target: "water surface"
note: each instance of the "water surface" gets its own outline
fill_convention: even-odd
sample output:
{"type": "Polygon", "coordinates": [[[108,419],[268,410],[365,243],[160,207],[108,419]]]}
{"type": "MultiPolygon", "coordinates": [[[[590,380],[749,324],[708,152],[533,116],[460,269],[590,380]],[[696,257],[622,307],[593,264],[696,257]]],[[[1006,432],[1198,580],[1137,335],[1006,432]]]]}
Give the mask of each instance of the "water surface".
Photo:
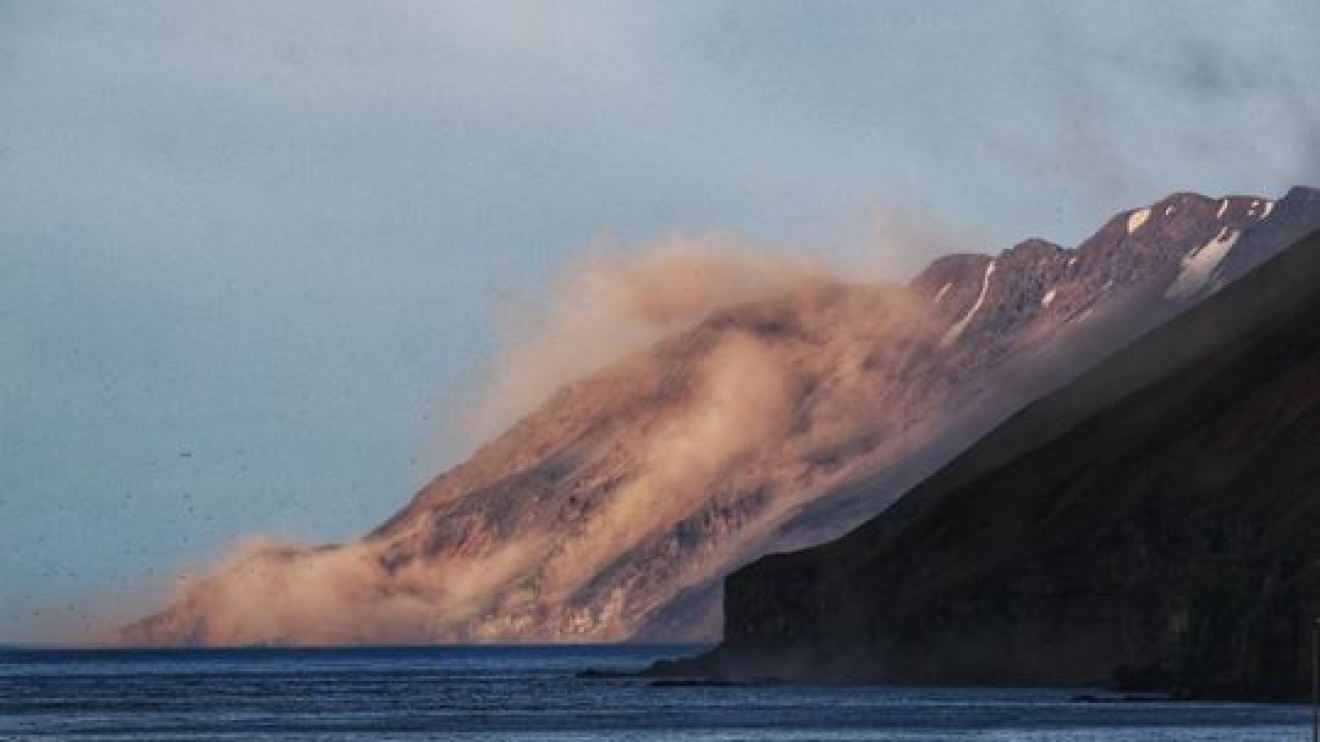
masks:
{"type": "Polygon", "coordinates": [[[1076,689],[906,688],[773,686],[657,687],[640,681],[579,679],[573,676],[583,669],[637,670],[658,658],[690,654],[693,647],[446,647],[285,650],[0,650],[0,739],[143,740],[415,740],[432,739],[589,741],[608,740],[796,741],[884,740],[926,742],[953,740],[1006,740],[1088,742],[1290,742],[1309,739],[1310,709],[1304,706],[1221,703],[1153,702],[1081,703],[1076,689]]]}

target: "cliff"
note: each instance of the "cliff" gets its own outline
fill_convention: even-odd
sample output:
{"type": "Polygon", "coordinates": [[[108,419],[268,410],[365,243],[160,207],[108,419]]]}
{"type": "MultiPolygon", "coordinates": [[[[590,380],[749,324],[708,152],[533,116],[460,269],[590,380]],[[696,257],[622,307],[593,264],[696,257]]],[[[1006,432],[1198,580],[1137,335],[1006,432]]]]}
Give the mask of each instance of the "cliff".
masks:
{"type": "Polygon", "coordinates": [[[1198,697],[1300,699],[1310,695],[1311,626],[1320,611],[1320,401],[1320,233],[1314,233],[1180,317],[1141,338],[1061,390],[1029,406],[880,515],[838,540],[806,551],[765,557],[727,580],[725,642],[705,658],[657,668],[659,672],[723,677],[937,683],[1098,683],[1198,697]]]}
{"type": "Polygon", "coordinates": [[[130,644],[298,644],[460,641],[588,641],[709,638],[719,630],[719,581],[732,570],[766,553],[807,546],[840,535],[877,512],[1019,407],[1069,379],[1109,350],[1209,295],[1320,218],[1320,193],[1299,188],[1277,202],[1251,196],[1213,199],[1186,193],[1116,216],[1075,249],[1031,239],[996,255],[953,255],[938,260],[908,285],[863,285],[815,278],[761,300],[729,307],[565,387],[462,465],[436,478],[381,527],[349,543],[308,548],[269,540],[248,542],[211,573],[185,584],[167,608],[124,629],[117,639],[130,644]]]}

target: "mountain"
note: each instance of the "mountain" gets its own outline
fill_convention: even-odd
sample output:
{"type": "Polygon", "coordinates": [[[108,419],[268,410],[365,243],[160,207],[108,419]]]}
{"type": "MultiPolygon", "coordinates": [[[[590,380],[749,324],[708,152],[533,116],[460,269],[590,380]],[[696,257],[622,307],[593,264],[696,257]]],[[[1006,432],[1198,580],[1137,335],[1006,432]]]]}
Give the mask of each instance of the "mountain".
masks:
{"type": "Polygon", "coordinates": [[[656,668],[662,673],[910,683],[1113,683],[1131,689],[1171,691],[1184,696],[1302,700],[1311,694],[1312,627],[1320,615],[1320,391],[1320,230],[1195,308],[1148,334],[1054,394],[1027,407],[886,511],[837,541],[803,551],[766,557],[728,579],[724,644],[703,659],[656,668]],[[1071,425],[1058,424],[1095,398],[1134,388],[1071,425]]]}
{"type": "Polygon", "coordinates": [[[814,279],[771,298],[725,309],[566,387],[467,461],[423,488],[399,513],[368,535],[351,543],[310,548],[266,540],[248,542],[213,573],[185,584],[167,608],[120,631],[118,641],[135,644],[210,644],[450,641],[583,641],[709,638],[719,630],[721,578],[762,554],[810,545],[843,533],[888,506],[894,498],[1024,404],[1066,381],[1106,352],[1212,293],[1320,220],[1320,192],[1296,188],[1278,202],[1254,197],[1207,198],[1184,193],[1115,217],[1074,250],[1031,239],[997,255],[954,255],[937,260],[908,285],[865,285],[814,279]]]}

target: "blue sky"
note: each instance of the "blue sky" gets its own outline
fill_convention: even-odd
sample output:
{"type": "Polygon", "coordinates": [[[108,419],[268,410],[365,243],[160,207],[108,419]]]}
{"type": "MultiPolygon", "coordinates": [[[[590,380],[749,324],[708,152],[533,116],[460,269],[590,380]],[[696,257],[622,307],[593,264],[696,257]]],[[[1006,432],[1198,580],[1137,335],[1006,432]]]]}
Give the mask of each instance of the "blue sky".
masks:
{"type": "Polygon", "coordinates": [[[843,264],[872,262],[898,277],[944,249],[999,250],[1028,235],[1074,244],[1112,212],[1177,191],[1280,194],[1291,184],[1320,182],[1319,4],[1311,2],[537,2],[193,2],[77,3],[7,0],[0,3],[0,556],[0,640],[54,637],[105,615],[132,615],[160,598],[179,569],[211,560],[237,536],[262,532],[311,541],[352,537],[384,519],[468,446],[456,422],[494,363],[506,308],[538,305],[565,267],[606,243],[623,252],[671,235],[718,232],[843,264]]]}

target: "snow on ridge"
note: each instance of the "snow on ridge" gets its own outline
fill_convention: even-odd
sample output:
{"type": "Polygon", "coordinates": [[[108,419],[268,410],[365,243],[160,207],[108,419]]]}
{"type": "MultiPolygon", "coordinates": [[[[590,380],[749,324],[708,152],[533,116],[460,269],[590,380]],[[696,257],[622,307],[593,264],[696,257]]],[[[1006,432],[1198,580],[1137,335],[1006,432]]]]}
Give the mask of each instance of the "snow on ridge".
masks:
{"type": "Polygon", "coordinates": [[[1218,210],[1216,214],[1216,219],[1222,219],[1228,208],[1231,201],[1227,198],[1224,198],[1221,202],[1218,210]]]}
{"type": "Polygon", "coordinates": [[[1057,293],[1055,289],[1051,289],[1042,297],[1041,306],[1047,308],[1049,307],[1055,298],[1057,293]]]}
{"type": "Polygon", "coordinates": [[[941,347],[946,346],[956,340],[968,326],[981,308],[988,292],[991,277],[995,269],[995,261],[991,260],[987,265],[983,277],[981,289],[977,299],[966,315],[962,318],[947,331],[940,343],[941,347]]]}
{"type": "Polygon", "coordinates": [[[938,304],[944,297],[954,284],[950,283],[946,283],[939,289],[932,302],[938,304]]]}
{"type": "Polygon", "coordinates": [[[1164,299],[1177,300],[1186,299],[1203,290],[1210,281],[1216,269],[1239,239],[1241,232],[1224,227],[1210,242],[1189,252],[1181,261],[1182,269],[1180,273],[1164,294],[1164,299]]]}
{"type": "Polygon", "coordinates": [[[1132,212],[1129,216],[1127,222],[1127,233],[1130,235],[1146,223],[1150,216],[1151,208],[1144,208],[1132,212]]]}
{"type": "Polygon", "coordinates": [[[1266,200],[1264,203],[1263,210],[1259,218],[1263,220],[1269,216],[1276,204],[1276,202],[1272,200],[1266,200]]]}

